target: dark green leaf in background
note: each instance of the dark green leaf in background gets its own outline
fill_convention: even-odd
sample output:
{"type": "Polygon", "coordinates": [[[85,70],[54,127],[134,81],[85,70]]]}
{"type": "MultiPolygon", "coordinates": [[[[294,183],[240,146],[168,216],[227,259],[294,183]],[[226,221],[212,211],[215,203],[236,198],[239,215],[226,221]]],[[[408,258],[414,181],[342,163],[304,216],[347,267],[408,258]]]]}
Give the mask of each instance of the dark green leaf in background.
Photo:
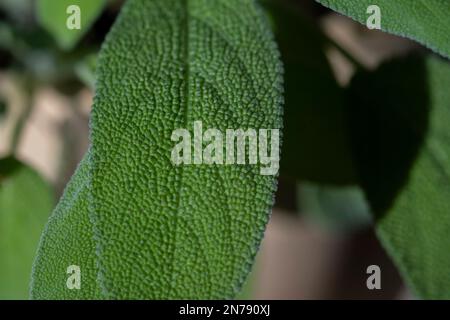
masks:
{"type": "Polygon", "coordinates": [[[298,186],[298,206],[305,217],[331,230],[342,231],[350,231],[370,226],[373,222],[371,212],[363,191],[359,186],[328,186],[311,183],[303,183],[298,186]]]}
{"type": "Polygon", "coordinates": [[[421,298],[434,299],[450,299],[450,205],[450,130],[448,124],[450,120],[450,66],[447,62],[433,58],[423,59],[415,56],[390,62],[382,66],[374,73],[359,73],[352,82],[349,93],[351,101],[351,117],[356,156],[361,180],[377,220],[378,235],[415,293],[421,298]]]}
{"type": "Polygon", "coordinates": [[[0,99],[0,121],[6,116],[8,111],[7,107],[7,103],[1,96],[0,99]]]}
{"type": "Polygon", "coordinates": [[[0,159],[0,299],[27,299],[29,295],[29,284],[31,277],[32,262],[38,246],[39,238],[53,206],[53,192],[47,183],[33,170],[13,158],[0,159]]]}
{"type": "Polygon", "coordinates": [[[58,44],[62,49],[69,50],[73,48],[76,44],[89,29],[101,12],[107,0],[36,0],[38,19],[43,27],[54,37],[58,44]],[[72,5],[76,5],[80,8],[81,16],[81,28],[72,30],[67,27],[67,19],[72,15],[67,13],[67,8],[72,5]]]}
{"type": "Polygon", "coordinates": [[[79,79],[88,87],[92,90],[96,89],[95,88],[95,71],[97,63],[97,53],[92,53],[87,55],[80,61],[75,65],[75,72],[79,79]]]}
{"type": "MultiPolygon", "coordinates": [[[[33,15],[33,2],[36,0],[0,0],[0,9],[8,14],[9,18],[16,23],[23,25],[29,24],[32,19],[33,15]]],[[[0,39],[0,44],[2,41],[0,39]]]]}
{"type": "Polygon", "coordinates": [[[397,195],[408,182],[408,176],[412,165],[418,153],[428,126],[429,98],[426,67],[421,57],[407,57],[382,66],[375,72],[360,72],[353,79],[349,89],[349,114],[356,165],[360,174],[361,183],[367,194],[368,199],[375,213],[380,216],[391,207],[397,195]]]}
{"type": "Polygon", "coordinates": [[[286,1],[272,0],[261,1],[272,19],[277,42],[280,48],[285,69],[285,92],[284,137],[281,161],[281,173],[285,176],[301,181],[309,181],[321,184],[349,184],[355,182],[344,110],[344,98],[342,89],[338,86],[325,53],[327,42],[320,30],[294,7],[289,6],[286,1]]]}
{"type": "Polygon", "coordinates": [[[447,57],[450,57],[450,20],[448,16],[450,11],[450,1],[442,0],[379,0],[375,1],[371,0],[315,0],[338,12],[348,16],[364,24],[365,24],[370,15],[366,12],[370,5],[379,5],[381,12],[381,26],[382,30],[397,35],[407,37],[416,41],[447,57]]]}

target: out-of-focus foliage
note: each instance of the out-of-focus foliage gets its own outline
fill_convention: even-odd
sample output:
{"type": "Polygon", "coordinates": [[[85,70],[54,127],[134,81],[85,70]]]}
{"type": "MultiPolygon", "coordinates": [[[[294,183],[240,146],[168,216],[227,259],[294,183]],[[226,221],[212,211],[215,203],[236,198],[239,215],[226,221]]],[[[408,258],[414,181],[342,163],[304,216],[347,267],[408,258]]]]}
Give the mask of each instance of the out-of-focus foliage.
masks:
{"type": "Polygon", "coordinates": [[[371,221],[365,200],[356,184],[357,182],[353,164],[346,114],[346,103],[343,89],[337,83],[325,53],[331,44],[313,20],[308,17],[289,1],[281,0],[261,0],[272,22],[277,42],[280,48],[285,69],[285,92],[284,135],[281,162],[281,172],[283,176],[298,182],[297,204],[301,212],[309,216],[315,221],[336,229],[350,229],[367,225],[371,221]]]}
{"type": "Polygon", "coordinates": [[[415,56],[388,62],[373,73],[360,73],[355,77],[349,90],[351,105],[351,119],[355,150],[361,180],[377,220],[376,225],[379,236],[403,274],[417,295],[423,298],[450,299],[450,274],[448,270],[450,263],[450,131],[448,125],[450,118],[450,67],[448,63],[434,58],[422,59],[415,56]]]}
{"type": "Polygon", "coordinates": [[[7,104],[5,100],[1,97],[0,98],[0,121],[4,119],[3,118],[7,115],[8,110],[7,108],[7,104]]]}
{"type": "Polygon", "coordinates": [[[355,182],[345,116],[343,91],[337,84],[324,51],[328,43],[321,32],[313,22],[299,12],[297,7],[291,7],[286,1],[274,0],[262,1],[272,20],[276,39],[281,52],[285,71],[285,90],[284,135],[281,162],[281,171],[283,175],[303,181],[308,181],[326,184],[346,184],[355,182]]]}
{"type": "Polygon", "coordinates": [[[39,21],[44,28],[51,33],[61,48],[68,50],[72,49],[87,31],[101,12],[107,0],[36,0],[37,4],[37,13],[39,21]],[[72,6],[78,6],[80,15],[80,29],[71,29],[67,27],[67,22],[75,12],[71,10],[72,6]]]}
{"type": "Polygon", "coordinates": [[[96,89],[95,88],[95,81],[96,83],[95,71],[97,63],[97,54],[92,53],[92,54],[87,55],[77,63],[75,65],[75,72],[81,81],[88,87],[92,90],[96,89]]]}
{"type": "Polygon", "coordinates": [[[37,249],[40,236],[53,206],[53,200],[52,191],[48,184],[32,169],[10,157],[0,160],[0,299],[27,299],[29,295],[29,286],[32,264],[37,249]]]}
{"type": "MultiPolygon", "coordinates": [[[[9,18],[17,23],[21,25],[27,25],[33,20],[34,12],[33,4],[35,0],[0,0],[0,9],[7,13],[9,18]]],[[[1,37],[0,40],[1,42],[1,37]]]]}
{"type": "Polygon", "coordinates": [[[407,184],[411,166],[419,150],[425,133],[428,128],[428,108],[429,104],[427,74],[422,59],[413,57],[409,57],[383,66],[376,72],[361,72],[355,76],[348,91],[349,101],[349,115],[355,158],[361,184],[365,191],[374,213],[380,216],[395,203],[397,193],[407,184]]]}
{"type": "Polygon", "coordinates": [[[381,18],[381,30],[415,40],[425,45],[435,51],[447,57],[450,57],[450,24],[450,20],[448,17],[450,10],[450,2],[446,0],[379,0],[375,1],[371,0],[315,0],[336,11],[351,17],[365,25],[371,14],[367,13],[369,6],[376,5],[380,8],[381,18]]]}
{"type": "Polygon", "coordinates": [[[369,226],[373,221],[370,209],[364,194],[361,188],[357,186],[327,186],[304,182],[300,184],[298,188],[298,196],[299,208],[304,215],[312,221],[332,230],[343,231],[349,231],[369,226]]]}

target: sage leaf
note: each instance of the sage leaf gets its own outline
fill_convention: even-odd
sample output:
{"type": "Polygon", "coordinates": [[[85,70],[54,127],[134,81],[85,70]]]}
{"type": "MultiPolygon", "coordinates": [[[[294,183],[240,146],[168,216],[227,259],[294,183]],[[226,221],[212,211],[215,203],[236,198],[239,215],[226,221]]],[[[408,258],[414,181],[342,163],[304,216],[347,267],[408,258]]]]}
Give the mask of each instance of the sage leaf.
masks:
{"type": "MultiPolygon", "coordinates": [[[[75,204],[70,201],[73,192],[66,192],[56,213],[63,218],[68,212],[79,220],[84,219],[87,209],[93,230],[93,240],[95,244],[94,270],[102,298],[116,299],[229,298],[237,294],[251,267],[269,217],[276,185],[276,176],[260,175],[261,165],[173,165],[170,158],[174,143],[171,139],[173,130],[184,128],[191,131],[195,121],[202,121],[204,129],[215,128],[224,132],[229,128],[280,129],[282,125],[281,114],[282,70],[278,52],[262,10],[251,0],[210,1],[206,0],[128,0],[106,40],[99,57],[97,86],[91,123],[91,151],[85,160],[88,168],[85,177],[79,169],[73,180],[75,189],[85,181],[86,195],[79,193],[75,204]]],[[[53,288],[64,284],[49,278],[52,267],[44,267],[34,274],[35,290],[42,292],[44,283],[53,288]]],[[[46,257],[42,250],[34,270],[46,257]]],[[[96,298],[94,280],[90,284],[92,298],[96,298]]],[[[47,230],[42,242],[50,236],[47,230]]]]}
{"type": "Polygon", "coordinates": [[[103,10],[106,2],[105,0],[60,0],[56,1],[52,0],[37,0],[37,16],[40,23],[55,39],[60,47],[63,49],[68,50],[72,49],[85,34],[103,10]],[[72,26],[73,19],[77,19],[76,14],[79,14],[79,28],[73,28],[72,26]],[[77,11],[73,10],[74,6],[78,7],[77,11]]]}
{"type": "Polygon", "coordinates": [[[448,90],[450,83],[450,64],[435,58],[408,57],[394,60],[383,65],[373,73],[360,73],[355,77],[349,90],[351,105],[351,119],[355,150],[361,181],[376,219],[377,234],[412,289],[418,297],[429,299],[450,299],[450,274],[447,269],[450,264],[450,208],[449,204],[450,132],[448,128],[450,94],[448,90]]]}
{"type": "Polygon", "coordinates": [[[366,24],[371,15],[368,11],[369,6],[376,5],[380,8],[381,18],[381,30],[400,36],[406,37],[416,41],[424,45],[438,53],[446,57],[450,57],[450,36],[448,32],[450,28],[450,21],[448,18],[448,12],[450,12],[450,2],[438,0],[398,0],[394,1],[390,0],[378,0],[375,2],[371,0],[315,0],[333,10],[350,17],[361,23],[366,24]]]}
{"type": "Polygon", "coordinates": [[[40,242],[36,258],[34,262],[31,286],[31,299],[57,300],[94,299],[101,299],[102,297],[97,281],[97,273],[94,238],[88,210],[88,179],[89,169],[88,156],[87,154],[80,164],[76,172],[67,186],[61,199],[48,222],[40,242]],[[70,266],[76,266],[80,267],[81,283],[80,289],[68,289],[67,282],[70,276],[67,271],[70,266]]]}
{"type": "Polygon", "coordinates": [[[13,158],[9,157],[0,160],[0,299],[28,299],[29,284],[33,259],[38,245],[40,235],[44,227],[53,205],[53,195],[50,186],[32,169],[13,158]]]}
{"type": "Polygon", "coordinates": [[[197,0],[189,1],[167,0],[130,0],[109,35],[99,59],[98,87],[92,117],[92,214],[98,245],[99,277],[108,297],[125,298],[218,298],[233,297],[239,290],[251,266],[268,219],[276,183],[275,176],[261,176],[259,166],[249,165],[190,165],[174,166],[169,157],[174,144],[171,140],[172,131],[181,127],[192,131],[194,121],[202,121],[204,129],[215,128],[224,133],[229,128],[241,129],[281,128],[281,67],[269,27],[255,1],[229,0],[197,0]]]}

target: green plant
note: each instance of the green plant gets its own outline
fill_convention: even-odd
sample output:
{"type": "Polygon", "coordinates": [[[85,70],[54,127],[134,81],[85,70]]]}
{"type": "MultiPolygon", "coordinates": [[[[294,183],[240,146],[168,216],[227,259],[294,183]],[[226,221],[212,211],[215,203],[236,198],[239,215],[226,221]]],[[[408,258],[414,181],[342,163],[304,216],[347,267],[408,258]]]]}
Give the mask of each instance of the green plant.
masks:
{"type": "MultiPolygon", "coordinates": [[[[8,31],[0,40],[0,48],[7,48],[18,62],[24,91],[32,95],[36,82],[60,83],[62,79],[77,79],[93,87],[92,70],[96,64],[95,99],[91,119],[90,146],[49,220],[41,239],[32,272],[31,297],[35,299],[112,299],[233,298],[239,292],[253,264],[273,203],[277,177],[260,175],[260,165],[193,165],[175,166],[171,163],[172,131],[178,128],[191,128],[198,119],[206,126],[224,131],[230,128],[283,129],[280,175],[302,185],[298,193],[303,205],[328,223],[352,228],[372,223],[380,240],[417,296],[423,298],[450,299],[450,219],[449,215],[450,135],[447,125],[450,109],[449,21],[446,17],[450,4],[437,0],[406,1],[378,0],[382,15],[381,30],[410,38],[432,49],[434,53],[421,48],[419,53],[390,59],[373,70],[369,70],[286,0],[127,0],[106,39],[97,60],[96,49],[80,50],[76,48],[105,6],[105,1],[62,1],[56,6],[45,0],[39,0],[37,10],[40,23],[52,36],[57,46],[44,35],[45,44],[51,47],[46,70],[29,68],[31,45],[28,39],[16,50],[10,49],[21,34],[21,29],[8,31]],[[331,48],[340,52],[357,71],[347,86],[338,84],[326,53],[331,48]],[[61,27],[66,21],[66,7],[74,2],[86,13],[84,29],[71,32],[61,27]],[[67,290],[67,267],[78,265],[82,273],[82,290],[67,290]],[[64,73],[54,71],[60,64],[65,66],[64,73]]],[[[15,177],[10,170],[0,170],[0,209],[18,218],[27,210],[16,209],[9,181],[25,184],[24,175],[32,176],[44,196],[39,211],[44,216],[50,202],[45,184],[24,166],[10,157],[3,162],[23,169],[15,177]]],[[[317,0],[323,5],[365,24],[371,0],[317,0]]],[[[23,265],[28,267],[35,238],[23,245],[27,253],[23,265]]],[[[20,233],[0,238],[0,245],[20,236],[20,233]]],[[[0,215],[0,227],[11,225],[1,220],[10,217],[0,215]]]]}
{"type": "Polygon", "coordinates": [[[198,118],[206,125],[217,128],[281,128],[281,69],[277,52],[261,10],[251,1],[138,1],[128,1],[107,39],[99,59],[97,89],[91,124],[92,146],[45,233],[34,269],[32,298],[89,297],[122,298],[209,298],[232,297],[239,291],[259,245],[272,203],[275,186],[275,177],[260,176],[258,167],[244,166],[196,166],[174,167],[168,156],[172,147],[171,134],[174,129],[191,127],[198,118]],[[59,276],[49,280],[49,275],[65,273],[57,272],[72,264],[78,264],[89,276],[83,280],[91,290],[67,291],[59,276]],[[84,229],[69,243],[53,239],[64,236],[71,221],[84,229]],[[94,290],[98,277],[101,290],[94,290]],[[50,263],[48,257],[56,257],[50,263]]]}
{"type": "MultiPolygon", "coordinates": [[[[450,275],[447,271],[450,262],[448,252],[450,225],[448,217],[448,195],[449,141],[445,122],[448,118],[450,69],[447,62],[433,57],[407,57],[389,62],[373,72],[362,71],[355,76],[348,90],[349,112],[349,123],[353,144],[353,152],[360,183],[364,189],[374,217],[377,234],[397,264],[410,286],[420,298],[450,299],[450,275]]],[[[377,5],[383,9],[382,30],[416,40],[444,56],[449,58],[450,52],[448,34],[442,30],[449,29],[446,14],[450,8],[450,4],[442,1],[378,1],[377,5]]],[[[367,23],[366,9],[371,5],[372,1],[334,0],[318,0],[323,4],[360,22],[367,23]]]]}
{"type": "Polygon", "coordinates": [[[13,158],[8,157],[0,160],[0,248],[2,255],[0,262],[0,299],[19,299],[28,296],[29,268],[35,256],[35,246],[40,237],[41,231],[46,222],[49,210],[53,207],[53,199],[50,187],[36,172],[13,158]],[[23,201],[18,201],[17,197],[19,193],[23,201]]]}

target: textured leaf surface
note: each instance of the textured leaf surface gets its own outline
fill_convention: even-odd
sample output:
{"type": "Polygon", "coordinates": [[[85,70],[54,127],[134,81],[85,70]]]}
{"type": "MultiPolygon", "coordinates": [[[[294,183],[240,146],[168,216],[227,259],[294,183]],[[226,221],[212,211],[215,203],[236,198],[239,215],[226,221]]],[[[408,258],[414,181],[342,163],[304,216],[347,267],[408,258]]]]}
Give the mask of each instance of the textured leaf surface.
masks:
{"type": "Polygon", "coordinates": [[[447,57],[450,57],[450,35],[448,31],[450,28],[450,21],[447,16],[450,11],[450,2],[445,0],[379,0],[375,1],[369,0],[315,0],[322,4],[338,12],[348,16],[364,24],[371,14],[367,14],[367,8],[371,5],[378,5],[381,10],[381,27],[384,31],[415,40],[435,51],[447,57]]]}
{"type": "MultiPolygon", "coordinates": [[[[204,129],[216,128],[224,132],[228,128],[281,128],[281,68],[276,48],[261,10],[250,0],[213,1],[205,0],[129,0],[108,37],[99,59],[97,89],[92,118],[92,149],[87,178],[79,170],[55,214],[63,217],[72,213],[82,220],[87,206],[93,226],[96,249],[95,261],[99,268],[98,280],[103,298],[215,298],[232,297],[238,292],[253,262],[269,216],[277,177],[261,175],[259,165],[207,165],[173,166],[170,157],[174,143],[171,139],[173,129],[184,128],[192,131],[193,121],[202,120],[204,129]],[[70,200],[79,184],[87,180],[87,205],[83,195],[78,201],[78,210],[70,200]]],[[[39,273],[35,272],[35,283],[55,282],[48,273],[55,269],[52,262],[39,273]]],[[[42,244],[53,241],[60,242],[58,234],[50,236],[50,224],[42,244]]],[[[57,245],[48,244],[50,249],[57,245]]]]}
{"type": "Polygon", "coordinates": [[[33,259],[38,246],[39,238],[52,208],[53,202],[52,190],[49,186],[38,174],[28,167],[11,158],[0,159],[0,299],[28,299],[29,284],[33,259]]]}
{"type": "Polygon", "coordinates": [[[281,51],[282,59],[285,66],[285,92],[284,139],[283,143],[281,169],[282,175],[301,181],[310,181],[326,184],[345,184],[356,182],[353,170],[347,129],[344,114],[343,92],[337,83],[325,54],[327,43],[317,26],[294,7],[290,6],[287,1],[277,0],[264,0],[263,4],[272,19],[276,39],[281,51]]]}
{"type": "Polygon", "coordinates": [[[89,29],[97,17],[101,12],[106,2],[105,0],[37,0],[37,12],[38,18],[41,24],[47,31],[51,33],[61,48],[69,50],[74,46],[89,29]],[[67,20],[72,14],[72,10],[67,14],[67,8],[73,5],[80,7],[80,29],[69,29],[67,26],[67,20]]]}
{"type": "Polygon", "coordinates": [[[95,256],[95,243],[93,237],[92,225],[89,219],[88,208],[88,156],[85,156],[76,172],[66,188],[65,192],[49,220],[42,237],[33,267],[33,274],[31,286],[31,299],[98,299],[102,298],[97,282],[97,272],[95,256]],[[81,290],[69,290],[66,284],[70,274],[67,274],[67,268],[73,265],[79,266],[81,273],[81,290]]]}
{"type": "Polygon", "coordinates": [[[377,230],[379,236],[403,274],[418,296],[424,298],[450,299],[450,274],[448,270],[450,263],[450,187],[450,131],[447,126],[450,116],[450,66],[446,62],[431,58],[424,61],[417,58],[409,58],[393,61],[383,66],[373,74],[360,74],[353,80],[351,88],[354,136],[358,137],[356,144],[357,157],[363,185],[377,218],[377,230]]]}
{"type": "Polygon", "coordinates": [[[261,239],[273,200],[275,177],[260,175],[259,166],[225,166],[197,165],[174,167],[169,158],[174,144],[170,139],[173,129],[186,128],[192,131],[194,121],[202,120],[204,128],[216,128],[224,132],[228,128],[281,128],[280,90],[280,67],[277,51],[261,12],[252,1],[232,0],[194,0],[188,1],[168,0],[130,1],[109,36],[99,60],[99,81],[92,122],[93,161],[92,186],[95,231],[99,242],[99,267],[103,288],[109,297],[130,298],[209,298],[232,297],[239,289],[252,263],[261,239]]]}

